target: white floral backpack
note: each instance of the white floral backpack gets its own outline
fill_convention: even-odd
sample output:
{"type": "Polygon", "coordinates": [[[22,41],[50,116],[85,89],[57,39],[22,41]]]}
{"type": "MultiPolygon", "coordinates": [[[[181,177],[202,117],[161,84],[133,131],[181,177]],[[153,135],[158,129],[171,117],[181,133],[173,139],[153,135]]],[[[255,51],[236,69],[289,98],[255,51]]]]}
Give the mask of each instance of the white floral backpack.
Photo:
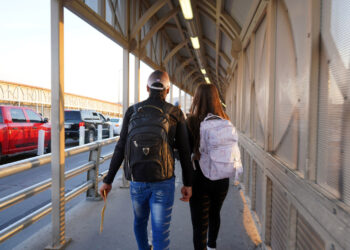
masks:
{"type": "Polygon", "coordinates": [[[230,121],[209,113],[206,118],[200,123],[200,146],[199,150],[201,154],[199,162],[201,170],[205,176],[211,180],[218,180],[235,176],[236,180],[243,171],[241,160],[240,151],[238,145],[238,136],[236,129],[230,121]]]}

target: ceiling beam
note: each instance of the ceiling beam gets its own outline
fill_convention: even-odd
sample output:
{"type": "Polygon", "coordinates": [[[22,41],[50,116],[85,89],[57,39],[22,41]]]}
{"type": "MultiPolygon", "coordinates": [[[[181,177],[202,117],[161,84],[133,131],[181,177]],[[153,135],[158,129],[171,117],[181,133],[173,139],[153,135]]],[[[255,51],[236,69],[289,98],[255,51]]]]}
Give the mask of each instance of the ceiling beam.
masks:
{"type": "MultiPolygon", "coordinates": [[[[237,21],[228,13],[225,10],[221,9],[220,22],[222,24],[231,32],[232,32],[235,37],[239,37],[239,36],[241,32],[241,28],[237,21]]],[[[218,2],[217,1],[215,6],[215,0],[203,0],[202,3],[202,9],[206,9],[207,10],[209,14],[211,14],[214,19],[215,19],[218,5],[218,2]]]]}
{"type": "MultiPolygon", "coordinates": [[[[215,50],[216,47],[214,43],[209,40],[208,38],[204,37],[203,37],[202,41],[207,44],[207,45],[211,47],[215,50]]],[[[223,51],[219,51],[219,55],[225,60],[227,64],[230,64],[231,60],[230,59],[223,51]]]]}
{"type": "Polygon", "coordinates": [[[192,80],[190,84],[191,85],[193,85],[194,84],[196,80],[199,80],[197,79],[203,76],[200,74],[199,74],[195,76],[192,80]]]}
{"type": "MultiPolygon", "coordinates": [[[[174,29],[178,31],[178,28],[176,24],[170,23],[166,23],[164,26],[164,28],[174,29]]],[[[181,27],[181,28],[184,33],[188,33],[186,31],[186,28],[182,26],[181,27]]]]}
{"type": "MultiPolygon", "coordinates": [[[[184,27],[182,27],[178,17],[176,15],[175,17],[175,23],[177,27],[181,37],[183,41],[187,39],[186,38],[184,34],[185,34],[185,30],[184,27]]],[[[187,50],[189,55],[191,56],[189,57],[193,57],[193,55],[192,51],[189,46],[187,42],[187,44],[185,46],[187,50]]],[[[172,0],[167,0],[167,2],[170,8],[173,9],[174,7],[172,0]]],[[[164,2],[166,2],[165,0],[164,2]]]]}
{"type": "MultiPolygon", "coordinates": [[[[236,20],[228,13],[224,10],[222,10],[222,13],[220,17],[220,24],[222,25],[221,29],[227,36],[233,40],[234,38],[239,37],[240,34],[242,29],[236,20]]],[[[202,13],[208,16],[214,23],[216,20],[216,13],[215,2],[211,0],[205,0],[202,5],[199,6],[202,13]]]]}
{"type": "MultiPolygon", "coordinates": [[[[215,65],[215,59],[209,55],[207,53],[206,57],[211,63],[215,65]]],[[[219,70],[221,71],[226,75],[227,72],[226,71],[220,64],[219,66],[219,70]]]]}
{"type": "Polygon", "coordinates": [[[141,50],[145,47],[150,39],[154,36],[153,35],[157,33],[164,25],[167,22],[172,18],[179,12],[179,8],[176,8],[166,13],[164,17],[158,20],[158,21],[146,35],[142,41],[141,42],[141,46],[140,44],[141,50]]]}
{"type": "Polygon", "coordinates": [[[220,22],[220,18],[223,7],[222,0],[217,0],[216,3],[216,42],[215,47],[216,55],[215,59],[216,71],[216,76],[218,80],[219,62],[219,54],[221,41],[220,22]]]}
{"type": "Polygon", "coordinates": [[[195,68],[192,70],[185,76],[184,81],[185,83],[191,75],[196,72],[198,72],[198,69],[195,68]]]}
{"type": "Polygon", "coordinates": [[[184,61],[183,61],[181,65],[177,68],[175,76],[176,75],[178,75],[181,70],[195,59],[193,57],[189,57],[191,58],[188,58],[184,61]]]}
{"type": "Polygon", "coordinates": [[[186,38],[186,40],[178,44],[168,53],[163,62],[165,64],[167,64],[170,59],[182,48],[187,44],[188,44],[188,40],[186,38]]]}
{"type": "Polygon", "coordinates": [[[239,37],[240,34],[242,29],[235,19],[230,15],[226,12],[224,10],[221,16],[221,24],[227,28],[228,29],[232,28],[232,30],[236,37],[239,37]]]}
{"type": "Polygon", "coordinates": [[[147,10],[137,22],[135,26],[133,28],[130,34],[130,39],[131,39],[135,38],[138,33],[141,29],[147,22],[148,20],[154,16],[157,11],[163,7],[166,3],[166,2],[162,0],[159,0],[156,2],[149,8],[147,10]]]}
{"type": "Polygon", "coordinates": [[[128,42],[121,32],[119,32],[111,25],[107,24],[105,20],[98,14],[81,1],[64,1],[64,7],[65,7],[74,13],[85,21],[115,42],[121,46],[125,48],[128,48],[128,42]]]}

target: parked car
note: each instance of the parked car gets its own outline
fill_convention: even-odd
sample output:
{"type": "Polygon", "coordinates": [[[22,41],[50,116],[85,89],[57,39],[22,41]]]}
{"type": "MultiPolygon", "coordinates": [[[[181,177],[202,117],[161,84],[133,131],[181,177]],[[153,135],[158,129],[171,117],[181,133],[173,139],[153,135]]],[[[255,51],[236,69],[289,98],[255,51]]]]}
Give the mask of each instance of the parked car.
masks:
{"type": "Polygon", "coordinates": [[[121,127],[122,126],[123,118],[110,118],[110,121],[113,127],[113,134],[116,135],[120,135],[121,127]]]}
{"type": "Polygon", "coordinates": [[[102,125],[102,138],[106,138],[109,137],[109,127],[108,120],[101,114],[97,112],[90,110],[65,110],[65,133],[66,139],[69,138],[76,140],[79,139],[79,127],[84,126],[85,128],[85,143],[89,143],[95,141],[97,138],[98,129],[98,125],[102,125]]]}
{"type": "Polygon", "coordinates": [[[0,106],[0,159],[5,156],[36,150],[38,147],[38,140],[39,130],[45,131],[45,137],[44,144],[46,152],[50,152],[51,146],[50,139],[51,141],[51,124],[48,123],[48,119],[44,118],[33,110],[27,107],[9,106],[0,106]]]}

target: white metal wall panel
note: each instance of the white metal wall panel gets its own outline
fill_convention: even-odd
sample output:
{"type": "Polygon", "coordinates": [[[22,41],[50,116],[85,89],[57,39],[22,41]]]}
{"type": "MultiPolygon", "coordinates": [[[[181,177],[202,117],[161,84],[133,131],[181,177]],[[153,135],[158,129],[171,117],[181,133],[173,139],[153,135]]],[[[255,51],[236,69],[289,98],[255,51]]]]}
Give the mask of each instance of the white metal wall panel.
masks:
{"type": "Polygon", "coordinates": [[[307,39],[309,31],[308,25],[309,5],[303,0],[298,0],[294,1],[290,0],[286,1],[278,0],[277,5],[276,47],[275,106],[274,129],[274,150],[279,158],[283,160],[289,167],[294,169],[298,168],[303,173],[306,162],[308,112],[309,94],[310,60],[310,39],[307,39]]]}
{"type": "Polygon", "coordinates": [[[232,118],[231,120],[235,126],[237,126],[236,123],[236,109],[237,97],[236,88],[237,82],[237,78],[238,77],[234,76],[232,82],[233,80],[232,93],[232,104],[231,108],[232,112],[232,118]]]}
{"type": "Polygon", "coordinates": [[[298,213],[297,217],[296,238],[296,250],[321,250],[326,249],[325,247],[325,243],[309,224],[306,221],[303,216],[298,213]]]}
{"type": "Polygon", "coordinates": [[[251,93],[252,91],[251,86],[252,88],[251,81],[252,83],[251,75],[252,71],[251,66],[252,66],[251,57],[251,45],[249,44],[246,48],[244,55],[244,68],[243,93],[244,93],[243,100],[243,111],[244,109],[243,116],[243,125],[242,130],[245,134],[249,136],[250,134],[250,125],[251,107],[250,102],[251,104],[251,93]]]}
{"type": "Polygon", "coordinates": [[[287,240],[288,210],[288,202],[285,194],[277,184],[273,183],[272,186],[272,199],[271,222],[271,248],[274,250],[283,250],[287,249],[287,240]]]}
{"type": "Polygon", "coordinates": [[[243,105],[243,81],[243,57],[240,57],[239,59],[239,63],[235,71],[237,76],[237,96],[238,94],[237,103],[237,115],[236,113],[237,121],[237,127],[241,132],[243,125],[242,127],[243,122],[242,122],[244,115],[243,105]]]}
{"type": "Polygon", "coordinates": [[[256,141],[257,144],[263,148],[264,146],[264,133],[262,124],[259,113],[259,108],[260,104],[257,99],[256,92],[256,85],[254,85],[252,90],[251,97],[251,110],[252,136],[253,140],[256,141]]]}
{"type": "Polygon", "coordinates": [[[321,66],[319,99],[319,103],[318,158],[317,182],[326,188],[350,206],[350,111],[350,104],[349,100],[350,90],[350,14],[350,1],[322,1],[321,51],[321,66]]]}
{"type": "Polygon", "coordinates": [[[259,145],[263,147],[264,145],[264,136],[266,129],[266,123],[268,92],[268,78],[267,55],[267,45],[266,22],[266,17],[261,22],[257,29],[255,36],[254,64],[254,74],[255,84],[253,100],[256,111],[254,117],[253,127],[254,133],[254,137],[259,145]]]}

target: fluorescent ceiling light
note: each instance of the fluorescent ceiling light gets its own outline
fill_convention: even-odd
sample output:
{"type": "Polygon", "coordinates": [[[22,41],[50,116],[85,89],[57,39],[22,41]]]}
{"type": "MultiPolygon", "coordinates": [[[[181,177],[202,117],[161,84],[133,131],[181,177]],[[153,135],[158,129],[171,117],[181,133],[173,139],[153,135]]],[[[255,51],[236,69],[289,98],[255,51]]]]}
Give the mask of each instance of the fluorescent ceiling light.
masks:
{"type": "Polygon", "coordinates": [[[205,77],[205,81],[209,84],[210,84],[210,79],[207,77],[205,77]]]}
{"type": "Polygon", "coordinates": [[[191,37],[190,40],[191,38],[191,42],[194,49],[199,49],[200,47],[199,41],[198,37],[191,37]]]}
{"type": "Polygon", "coordinates": [[[183,14],[185,19],[188,20],[193,19],[193,14],[191,6],[191,4],[190,0],[179,0],[182,11],[183,14]]]}
{"type": "Polygon", "coordinates": [[[201,69],[202,74],[205,75],[206,75],[206,70],[205,69],[201,69]]]}

